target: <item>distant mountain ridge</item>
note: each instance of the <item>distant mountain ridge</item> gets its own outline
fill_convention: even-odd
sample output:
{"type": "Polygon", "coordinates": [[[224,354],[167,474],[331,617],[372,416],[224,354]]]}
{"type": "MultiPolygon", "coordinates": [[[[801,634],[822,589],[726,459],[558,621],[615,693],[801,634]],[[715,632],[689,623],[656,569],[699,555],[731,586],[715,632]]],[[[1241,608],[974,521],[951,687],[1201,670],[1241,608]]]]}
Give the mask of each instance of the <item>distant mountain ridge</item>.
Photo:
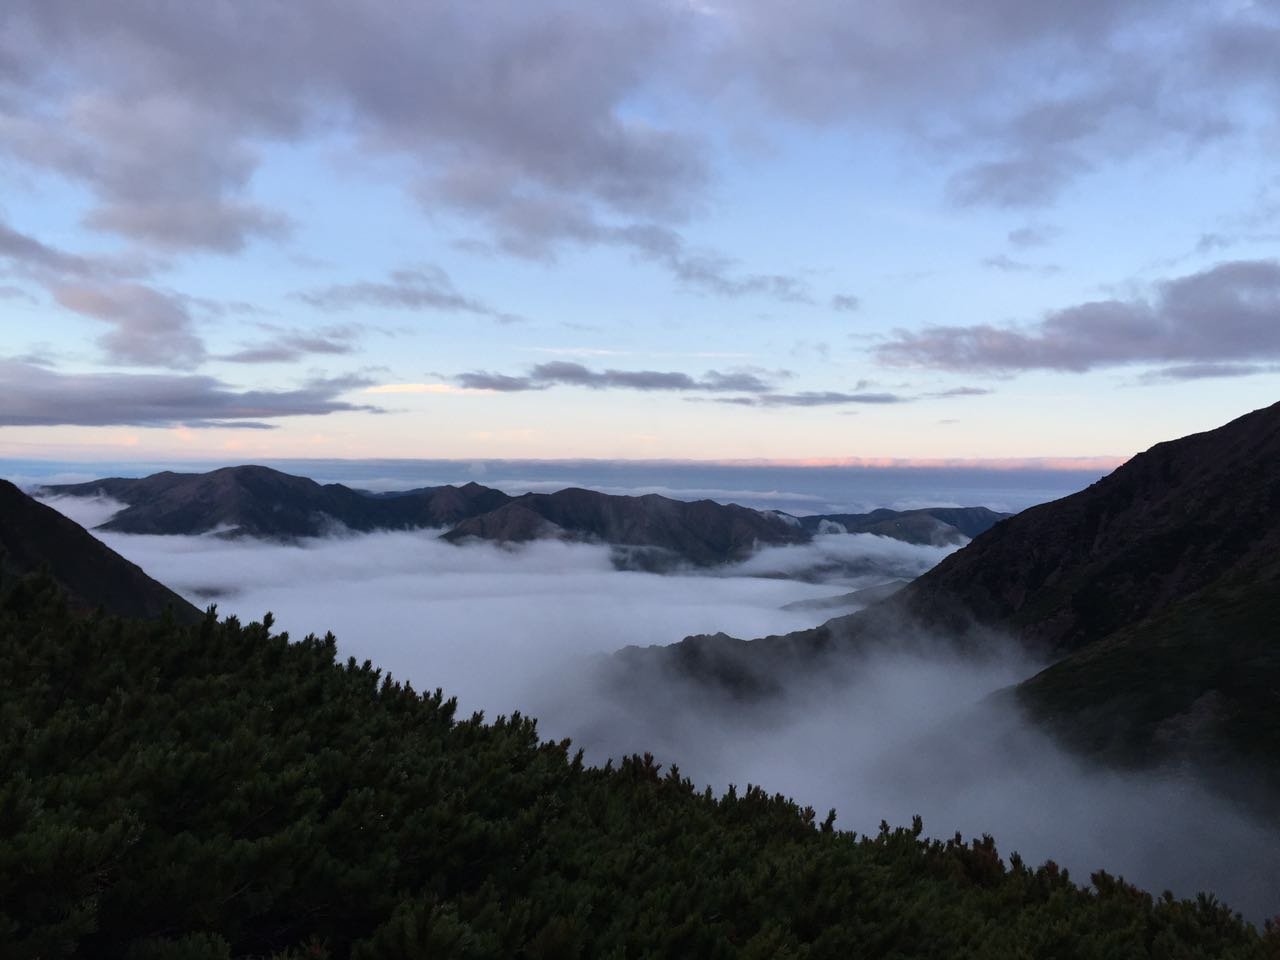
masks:
{"type": "Polygon", "coordinates": [[[622,652],[622,672],[653,664],[742,698],[768,697],[798,671],[822,671],[845,654],[870,645],[945,641],[963,648],[979,648],[1009,637],[1053,664],[1010,692],[1040,721],[1081,750],[1130,762],[1185,755],[1215,763],[1218,756],[1239,755],[1273,766],[1280,753],[1280,403],[1240,417],[1218,429],[1158,444],[1077,494],[1023,512],[996,525],[887,599],[809,630],[747,642],[723,635],[689,637],[675,645],[622,652]]]}
{"type": "Polygon", "coordinates": [[[682,563],[707,566],[746,559],[757,547],[803,544],[825,530],[872,533],[916,543],[955,544],[1007,516],[982,508],[931,508],[909,511],[880,510],[870,514],[798,517],[707,500],[683,501],[656,495],[618,496],[577,488],[514,497],[474,483],[381,493],[371,493],[285,474],[265,466],[227,467],[202,474],[165,472],[138,479],[114,478],[42,488],[47,494],[73,496],[104,495],[127,505],[100,529],[135,534],[198,534],[217,531],[224,535],[284,539],[321,536],[342,528],[356,532],[447,527],[444,538],[457,544],[473,538],[509,544],[547,538],[603,543],[614,547],[615,563],[626,568],[659,569],[682,563]]]}
{"type": "Polygon", "coordinates": [[[139,534],[191,535],[222,529],[229,536],[251,536],[270,540],[320,536],[332,531],[337,524],[357,532],[444,526],[492,509],[511,499],[504,493],[475,484],[424,488],[392,494],[372,495],[337,484],[325,484],[260,466],[250,465],[224,468],[201,474],[164,472],[141,478],[110,478],[77,484],[47,486],[42,489],[52,495],[81,496],[105,495],[128,506],[101,526],[103,530],[139,534]]]}
{"type": "Polygon", "coordinates": [[[156,618],[168,611],[180,622],[196,622],[203,614],[177,594],[144,573],[141,568],[112,551],[72,521],[51,508],[37,502],[8,481],[0,480],[0,579],[22,576],[45,569],[66,592],[72,606],[88,613],[98,608],[125,617],[156,618]]]}

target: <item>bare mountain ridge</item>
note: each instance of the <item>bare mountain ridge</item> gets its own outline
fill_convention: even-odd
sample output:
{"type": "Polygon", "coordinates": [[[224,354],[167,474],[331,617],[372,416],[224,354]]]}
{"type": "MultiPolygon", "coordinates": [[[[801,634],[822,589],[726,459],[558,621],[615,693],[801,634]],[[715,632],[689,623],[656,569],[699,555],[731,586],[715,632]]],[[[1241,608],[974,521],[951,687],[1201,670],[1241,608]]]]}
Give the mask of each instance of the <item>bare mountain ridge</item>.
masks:
{"type": "Polygon", "coordinates": [[[194,622],[202,618],[200,611],[172,591],[143,572],[141,568],[112,551],[79,526],[56,511],[34,500],[8,481],[0,480],[0,579],[22,576],[45,569],[66,592],[72,607],[88,613],[102,607],[106,612],[127,617],[156,618],[167,610],[181,622],[194,622]]]}
{"type": "Polygon", "coordinates": [[[615,564],[628,568],[661,569],[682,563],[711,565],[745,559],[756,547],[808,543],[826,519],[846,520],[852,532],[869,532],[917,543],[953,543],[1005,516],[982,508],[934,508],[912,511],[802,518],[707,500],[688,502],[655,495],[616,496],[578,488],[515,497],[474,483],[375,494],[335,484],[325,485],[260,466],[238,466],[197,474],[165,472],[139,479],[113,478],[44,488],[48,494],[79,496],[104,495],[128,505],[101,529],[138,534],[195,534],[217,531],[223,535],[281,539],[321,536],[342,528],[355,531],[449,527],[444,538],[455,543],[476,539],[507,543],[552,538],[608,544],[614,548],[615,564]]]}

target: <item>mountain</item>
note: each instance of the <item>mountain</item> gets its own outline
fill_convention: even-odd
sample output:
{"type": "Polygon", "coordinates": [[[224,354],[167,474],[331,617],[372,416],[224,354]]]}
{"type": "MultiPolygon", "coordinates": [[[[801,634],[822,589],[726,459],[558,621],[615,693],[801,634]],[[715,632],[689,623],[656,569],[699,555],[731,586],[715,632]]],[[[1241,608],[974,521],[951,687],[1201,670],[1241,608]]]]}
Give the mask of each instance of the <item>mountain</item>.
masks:
{"type": "Polygon", "coordinates": [[[545,742],[529,716],[458,716],[456,701],[394,682],[367,662],[338,661],[335,637],[290,639],[261,624],[205,617],[196,625],[75,619],[48,582],[0,589],[0,864],[0,936],[6,957],[394,960],[416,958],[779,957],[1027,958],[1179,957],[1268,960],[1280,949],[1280,928],[1259,930],[1209,894],[1190,900],[1154,897],[1100,870],[1086,887],[1050,860],[1038,866],[999,853],[993,838],[934,840],[923,835],[923,823],[858,836],[757,785],[716,794],[644,755],[593,768],[565,742],[545,742]]]}
{"type": "Polygon", "coordinates": [[[65,590],[74,609],[86,612],[101,608],[112,614],[129,617],[156,618],[168,611],[179,621],[197,621],[202,615],[199,610],[87,533],[84,529],[56,511],[34,500],[8,481],[0,480],[0,579],[8,580],[44,569],[65,590]]]}
{"type": "Polygon", "coordinates": [[[201,474],[163,472],[139,479],[117,478],[43,488],[50,495],[88,496],[105,495],[128,506],[100,527],[110,531],[139,534],[198,534],[218,529],[229,536],[250,536],[271,539],[288,539],[325,535],[338,526],[357,531],[448,526],[475,514],[491,510],[510,499],[506,494],[475,484],[423,488],[395,494],[372,495],[337,484],[326,485],[261,466],[250,465],[224,468],[201,474]]]}
{"type": "Polygon", "coordinates": [[[1052,665],[1011,692],[1033,716],[1079,750],[1120,762],[1152,762],[1182,757],[1201,765],[1239,759],[1271,769],[1280,750],[1280,403],[1213,430],[1156,445],[1083,491],[1005,519],[889,598],[860,612],[834,619],[812,630],[746,642],[722,635],[689,638],[668,648],[624,651],[624,671],[648,662],[748,699],[777,693],[797,671],[826,670],[839,656],[868,644],[929,643],[941,638],[963,649],[976,649],[1008,636],[1052,665]]]}
{"type": "Polygon", "coordinates": [[[985,532],[1010,514],[997,512],[984,507],[933,507],[906,511],[879,509],[865,514],[837,514],[815,515],[791,518],[810,534],[833,533],[866,533],[893,538],[916,544],[943,545],[960,544],[985,532]]]}
{"type": "Polygon", "coordinates": [[[608,544],[629,549],[628,562],[640,566],[661,566],[667,560],[681,559],[701,566],[744,559],[760,546],[802,543],[811,539],[807,533],[778,516],[731,504],[726,505],[709,500],[688,502],[655,495],[617,496],[571,487],[552,494],[525,494],[489,513],[463,521],[443,536],[453,542],[474,538],[514,543],[548,536],[608,544]]]}
{"type": "Polygon", "coordinates": [[[449,527],[444,539],[456,543],[477,539],[510,544],[545,538],[609,544],[618,567],[659,570],[682,564],[711,565],[746,559],[757,547],[805,543],[822,532],[867,532],[915,543],[954,544],[978,533],[1005,516],[983,508],[938,508],[901,512],[881,510],[869,514],[799,517],[706,500],[689,502],[658,496],[615,496],[578,488],[516,497],[473,483],[381,493],[371,493],[290,475],[262,466],[245,465],[196,474],[165,472],[138,479],[112,478],[43,488],[48,495],[105,496],[127,505],[100,529],[132,534],[218,534],[286,540],[322,536],[339,529],[363,531],[449,527]]]}

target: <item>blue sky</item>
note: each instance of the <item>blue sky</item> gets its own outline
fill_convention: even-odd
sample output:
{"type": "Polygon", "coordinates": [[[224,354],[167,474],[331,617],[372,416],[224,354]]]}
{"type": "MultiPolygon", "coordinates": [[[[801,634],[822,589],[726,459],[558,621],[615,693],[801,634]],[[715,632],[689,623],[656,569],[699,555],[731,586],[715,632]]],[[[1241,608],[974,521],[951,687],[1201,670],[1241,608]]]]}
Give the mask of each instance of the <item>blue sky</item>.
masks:
{"type": "Polygon", "coordinates": [[[1118,458],[1275,401],[1280,379],[1280,4],[1101,2],[705,3],[243,3],[192,6],[16,0],[0,17],[0,456],[68,458],[559,457],[905,461],[1118,458]]]}

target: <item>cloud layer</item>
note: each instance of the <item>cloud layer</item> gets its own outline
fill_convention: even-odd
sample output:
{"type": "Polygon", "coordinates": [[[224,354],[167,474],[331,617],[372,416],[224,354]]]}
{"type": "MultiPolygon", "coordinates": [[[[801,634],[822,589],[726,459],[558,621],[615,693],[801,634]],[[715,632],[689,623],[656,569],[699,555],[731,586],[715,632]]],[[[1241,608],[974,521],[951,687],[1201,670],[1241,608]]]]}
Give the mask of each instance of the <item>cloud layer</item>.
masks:
{"type": "Polygon", "coordinates": [[[1150,299],[1110,299],[1079,304],[1050,313],[1038,324],[1021,328],[988,325],[929,327],[920,332],[902,331],[875,350],[881,360],[891,364],[967,372],[1008,372],[1039,369],[1078,372],[1125,364],[1183,363],[1191,371],[1208,369],[1203,365],[1280,358],[1280,262],[1267,260],[1229,262],[1159,284],[1150,299]]]}
{"type": "Polygon", "coordinates": [[[379,408],[338,399],[343,393],[367,385],[367,381],[352,378],[318,379],[290,391],[238,390],[213,377],[192,375],[95,373],[64,373],[23,361],[0,359],[0,426],[108,425],[269,428],[269,420],[287,416],[320,415],[348,411],[376,412],[379,408]]]}

